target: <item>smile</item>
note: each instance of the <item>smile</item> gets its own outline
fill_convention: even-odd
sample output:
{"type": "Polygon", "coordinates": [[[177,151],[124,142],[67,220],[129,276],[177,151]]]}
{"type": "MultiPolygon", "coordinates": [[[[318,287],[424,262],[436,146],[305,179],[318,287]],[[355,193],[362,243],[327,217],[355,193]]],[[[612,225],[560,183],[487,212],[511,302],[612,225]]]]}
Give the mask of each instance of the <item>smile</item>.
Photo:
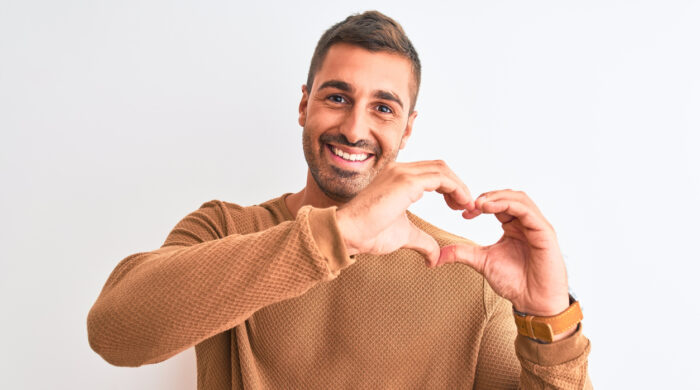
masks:
{"type": "Polygon", "coordinates": [[[362,162],[366,160],[372,156],[372,154],[360,153],[352,154],[344,151],[339,148],[332,145],[327,145],[331,152],[336,156],[346,161],[351,162],[362,162]]]}

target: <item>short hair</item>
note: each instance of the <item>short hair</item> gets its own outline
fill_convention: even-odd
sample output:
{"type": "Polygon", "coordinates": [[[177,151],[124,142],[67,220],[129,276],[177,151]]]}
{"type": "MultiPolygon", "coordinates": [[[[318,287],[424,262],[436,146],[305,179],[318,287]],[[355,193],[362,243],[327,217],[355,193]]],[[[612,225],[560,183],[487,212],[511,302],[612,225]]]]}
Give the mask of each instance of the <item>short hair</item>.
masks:
{"type": "Polygon", "coordinates": [[[413,79],[415,84],[412,92],[410,109],[411,113],[415,106],[421,79],[421,66],[418,54],[399,23],[387,16],[377,11],[367,11],[361,14],[353,14],[330,28],[320,37],[312,57],[306,84],[310,93],[316,73],[320,68],[331,46],[338,43],[346,43],[358,46],[373,52],[383,51],[398,54],[410,60],[412,64],[413,79]]]}

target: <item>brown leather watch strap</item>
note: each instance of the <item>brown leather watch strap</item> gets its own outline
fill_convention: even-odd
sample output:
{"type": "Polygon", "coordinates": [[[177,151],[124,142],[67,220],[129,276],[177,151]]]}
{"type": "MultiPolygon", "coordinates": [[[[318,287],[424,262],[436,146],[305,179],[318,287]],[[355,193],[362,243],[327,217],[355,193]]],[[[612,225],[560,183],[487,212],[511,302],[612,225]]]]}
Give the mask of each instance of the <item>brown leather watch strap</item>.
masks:
{"type": "Polygon", "coordinates": [[[570,298],[572,302],[568,308],[563,312],[555,316],[543,317],[533,316],[518,312],[514,310],[514,315],[518,333],[524,336],[546,342],[552,342],[555,335],[560,334],[569,330],[578,325],[583,318],[582,312],[579,303],[570,298]]]}

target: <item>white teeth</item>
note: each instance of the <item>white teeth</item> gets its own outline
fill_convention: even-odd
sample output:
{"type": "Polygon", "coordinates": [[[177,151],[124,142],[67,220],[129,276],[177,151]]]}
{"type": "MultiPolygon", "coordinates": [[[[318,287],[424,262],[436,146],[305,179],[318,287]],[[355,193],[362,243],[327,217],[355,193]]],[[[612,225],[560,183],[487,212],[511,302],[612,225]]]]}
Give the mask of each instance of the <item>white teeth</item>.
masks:
{"type": "Polygon", "coordinates": [[[346,160],[351,161],[362,161],[366,160],[369,156],[368,154],[351,154],[344,152],[341,150],[335,147],[331,147],[332,150],[334,154],[346,160]]]}

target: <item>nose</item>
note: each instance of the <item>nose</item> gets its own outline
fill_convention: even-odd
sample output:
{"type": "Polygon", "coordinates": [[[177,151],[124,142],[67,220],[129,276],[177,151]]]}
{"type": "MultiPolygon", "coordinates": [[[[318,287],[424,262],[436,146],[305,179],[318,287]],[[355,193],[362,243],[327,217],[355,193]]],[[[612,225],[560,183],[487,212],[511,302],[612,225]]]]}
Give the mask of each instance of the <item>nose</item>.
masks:
{"type": "Polygon", "coordinates": [[[339,129],[341,134],[343,134],[350,143],[353,144],[363,140],[368,140],[370,132],[370,125],[368,115],[359,105],[355,105],[352,109],[348,110],[339,129]]]}

